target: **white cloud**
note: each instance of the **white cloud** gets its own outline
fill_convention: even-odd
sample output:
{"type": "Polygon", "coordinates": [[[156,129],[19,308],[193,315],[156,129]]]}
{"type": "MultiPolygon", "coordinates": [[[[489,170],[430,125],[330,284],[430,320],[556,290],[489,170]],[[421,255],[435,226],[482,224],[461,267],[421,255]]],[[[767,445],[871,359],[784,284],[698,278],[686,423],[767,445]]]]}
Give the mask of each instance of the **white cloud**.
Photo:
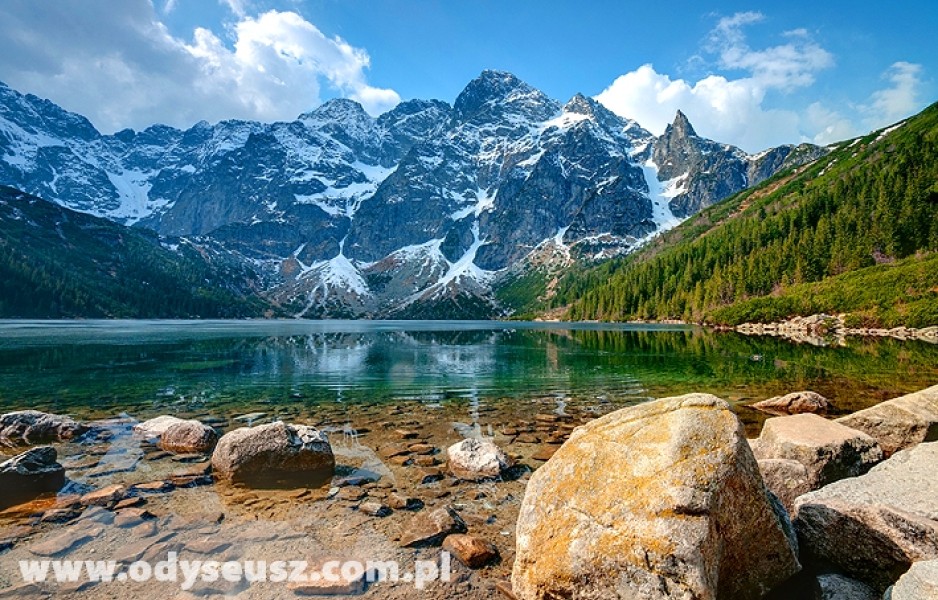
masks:
{"type": "Polygon", "coordinates": [[[747,71],[755,82],[768,88],[775,88],[785,91],[812,84],[818,72],[833,66],[833,56],[813,41],[805,29],[798,29],[785,32],[785,36],[791,42],[759,50],[752,49],[747,42],[743,27],[763,21],[765,17],[761,13],[745,12],[722,18],[709,35],[709,50],[718,55],[718,65],[724,69],[747,71]]]}
{"type": "Polygon", "coordinates": [[[718,75],[711,75],[693,83],[657,72],[652,65],[644,65],[620,78],[595,98],[616,114],[634,119],[653,133],[660,135],[679,109],[685,112],[700,135],[739,146],[751,152],[772,146],[800,140],[797,115],[789,111],[766,109],[762,107],[766,89],[750,78],[730,80],[718,75]]]}
{"type": "MultiPolygon", "coordinates": [[[[190,41],[174,37],[160,21],[150,0],[128,0],[116,3],[105,0],[60,0],[37,12],[31,0],[10,0],[0,4],[0,78],[12,87],[48,98],[91,119],[104,132],[126,127],[143,128],[156,122],[185,127],[203,119],[210,121],[235,118],[288,121],[320,104],[323,85],[359,101],[372,115],[385,111],[401,100],[395,91],[370,86],[365,75],[370,63],[369,54],[338,37],[329,37],[297,13],[273,11],[247,17],[242,0],[221,0],[237,18],[229,27],[230,45],[208,28],[195,29],[190,41]]],[[[178,8],[178,0],[170,0],[163,5],[164,14],[178,8]]]]}
{"type": "Polygon", "coordinates": [[[921,65],[905,62],[895,62],[883,76],[891,83],[890,87],[879,90],[873,93],[870,99],[870,103],[863,108],[867,115],[867,121],[872,127],[877,128],[898,121],[916,111],[921,105],[920,97],[922,84],[921,77],[922,69],[921,65]]]}
{"type": "Polygon", "coordinates": [[[802,110],[770,108],[765,101],[769,94],[783,94],[813,85],[819,73],[834,66],[834,55],[815,43],[806,29],[795,29],[783,33],[786,43],[761,49],[752,49],[742,28],[764,21],[764,15],[756,12],[744,12],[720,19],[708,36],[701,55],[692,57],[694,64],[706,63],[706,56],[712,57],[714,66],[723,71],[741,71],[745,74],[734,79],[722,74],[711,74],[697,81],[674,79],[648,64],[619,77],[595,98],[614,112],[637,121],[655,134],[661,134],[678,109],[685,112],[700,135],[735,145],[751,152],[782,144],[806,141],[824,144],[848,138],[906,117],[921,107],[921,66],[908,63],[895,63],[885,75],[891,86],[873,93],[867,103],[844,107],[848,114],[830,108],[819,102],[812,103],[802,110]]]}

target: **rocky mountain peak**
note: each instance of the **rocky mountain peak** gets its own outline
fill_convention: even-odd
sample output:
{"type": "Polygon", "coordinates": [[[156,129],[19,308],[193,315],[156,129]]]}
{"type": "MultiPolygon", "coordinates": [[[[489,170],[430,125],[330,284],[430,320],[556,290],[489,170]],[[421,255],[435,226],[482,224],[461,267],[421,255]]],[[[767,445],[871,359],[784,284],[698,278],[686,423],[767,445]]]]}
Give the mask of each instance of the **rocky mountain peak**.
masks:
{"type": "Polygon", "coordinates": [[[559,105],[544,94],[512,74],[503,71],[485,70],[476,78],[470,82],[457,98],[454,104],[454,118],[458,121],[465,121],[505,114],[506,112],[521,113],[532,119],[544,120],[559,111],[559,105]]]}
{"type": "MultiPolygon", "coordinates": [[[[670,135],[682,138],[697,137],[697,134],[686,115],[679,109],[672,124],[668,127],[670,130],[670,135]]],[[[668,131],[666,131],[665,136],[669,135],[668,131]]]]}
{"type": "Polygon", "coordinates": [[[58,137],[76,138],[86,141],[97,139],[101,135],[87,118],[67,111],[50,101],[31,94],[21,94],[0,81],[0,118],[15,123],[28,132],[39,131],[49,132],[58,137]]]}
{"type": "Polygon", "coordinates": [[[346,124],[357,122],[372,122],[373,120],[364,109],[361,104],[353,100],[344,98],[337,98],[328,100],[312,111],[300,115],[298,120],[310,123],[335,122],[346,124]]]}

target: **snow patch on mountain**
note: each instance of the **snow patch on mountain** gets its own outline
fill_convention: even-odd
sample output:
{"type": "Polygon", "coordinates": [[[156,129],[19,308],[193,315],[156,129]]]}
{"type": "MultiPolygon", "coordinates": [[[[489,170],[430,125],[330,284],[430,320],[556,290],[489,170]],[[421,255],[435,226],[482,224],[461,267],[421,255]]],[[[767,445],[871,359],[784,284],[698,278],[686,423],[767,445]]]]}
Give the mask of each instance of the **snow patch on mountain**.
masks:
{"type": "Polygon", "coordinates": [[[653,160],[649,159],[641,165],[652,204],[653,212],[653,219],[657,227],[656,235],[675,227],[686,219],[674,216],[669,204],[672,199],[686,192],[686,185],[689,174],[687,173],[662,182],[658,177],[658,167],[653,160]]]}

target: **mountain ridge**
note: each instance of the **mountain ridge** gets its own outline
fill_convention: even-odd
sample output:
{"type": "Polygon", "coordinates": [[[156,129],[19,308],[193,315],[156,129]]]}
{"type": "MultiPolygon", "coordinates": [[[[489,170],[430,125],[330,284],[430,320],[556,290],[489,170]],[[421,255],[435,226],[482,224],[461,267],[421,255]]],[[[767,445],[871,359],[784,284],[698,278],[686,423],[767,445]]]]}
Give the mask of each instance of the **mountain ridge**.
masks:
{"type": "Polygon", "coordinates": [[[268,281],[267,296],[300,316],[376,317],[420,313],[445,314],[447,305],[474,307],[469,311],[454,308],[453,316],[503,316],[512,309],[500,306],[494,292],[508,274],[550,245],[561,259],[599,260],[627,253],[689,215],[781,169],[823,154],[824,149],[781,147],[755,156],[697,136],[685,115],[675,133],[657,138],[633,121],[616,116],[594,100],[579,93],[562,105],[508,72],[488,70],[469,83],[452,104],[436,100],[410,100],[373,119],[353,100],[333,99],[289,122],[222,121],[216,124],[198,123],[185,131],[159,125],[103,136],[85,119],[42,100],[0,86],[0,182],[69,207],[229,253],[268,281]]]}
{"type": "Polygon", "coordinates": [[[625,320],[681,320],[734,326],[746,322],[774,322],[815,313],[846,313],[849,326],[862,328],[923,327],[938,325],[938,272],[935,268],[938,244],[938,103],[897,124],[834,145],[831,152],[820,160],[786,172],[700,212],[637,253],[560,282],[552,308],[572,319],[625,320]]]}

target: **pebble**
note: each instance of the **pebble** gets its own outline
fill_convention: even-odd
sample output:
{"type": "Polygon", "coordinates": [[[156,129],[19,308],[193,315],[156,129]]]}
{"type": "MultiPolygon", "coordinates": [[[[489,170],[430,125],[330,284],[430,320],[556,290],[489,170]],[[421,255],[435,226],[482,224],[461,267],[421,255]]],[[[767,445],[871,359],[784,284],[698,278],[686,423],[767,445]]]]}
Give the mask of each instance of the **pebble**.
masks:
{"type": "Polygon", "coordinates": [[[361,504],[358,508],[359,511],[370,516],[377,517],[384,517],[389,515],[393,512],[390,507],[379,502],[373,501],[369,501],[361,504]]]}

